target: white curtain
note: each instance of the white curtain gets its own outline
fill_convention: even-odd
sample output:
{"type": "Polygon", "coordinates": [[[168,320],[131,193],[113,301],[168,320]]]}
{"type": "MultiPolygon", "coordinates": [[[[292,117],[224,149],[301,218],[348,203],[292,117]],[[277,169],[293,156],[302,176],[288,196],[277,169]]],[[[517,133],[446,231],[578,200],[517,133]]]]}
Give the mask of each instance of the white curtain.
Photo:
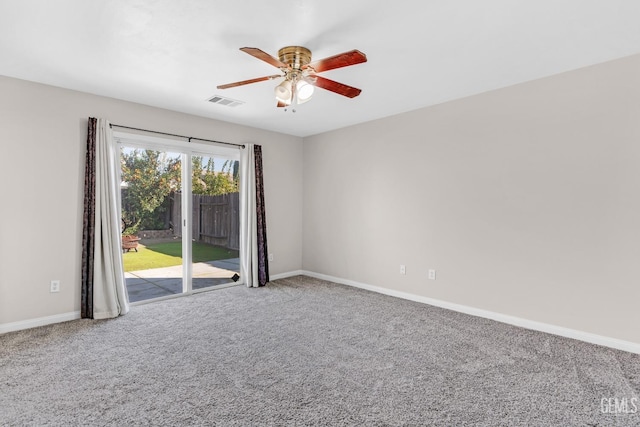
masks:
{"type": "Polygon", "coordinates": [[[103,119],[98,119],[96,133],[95,182],[95,242],[93,286],[93,318],[98,319],[110,318],[125,314],[129,311],[129,307],[123,268],[120,219],[120,201],[119,150],[114,140],[109,122],[103,119]]]}
{"type": "Polygon", "coordinates": [[[241,275],[248,287],[258,287],[258,253],[257,232],[255,170],[254,144],[245,144],[244,149],[241,149],[240,158],[240,242],[241,275]]]}

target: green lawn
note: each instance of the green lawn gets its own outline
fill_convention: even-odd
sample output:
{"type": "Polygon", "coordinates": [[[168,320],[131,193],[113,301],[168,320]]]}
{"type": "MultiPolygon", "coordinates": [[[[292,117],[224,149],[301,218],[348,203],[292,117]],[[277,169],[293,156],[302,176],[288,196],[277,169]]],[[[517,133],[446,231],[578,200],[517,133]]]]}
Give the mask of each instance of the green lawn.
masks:
{"type": "MultiPolygon", "coordinates": [[[[182,263],[181,253],[182,253],[181,240],[164,243],[152,244],[147,246],[140,244],[138,246],[138,252],[130,251],[123,254],[124,268],[125,272],[181,265],[182,263]]],[[[193,262],[201,262],[233,258],[238,258],[238,251],[224,248],[203,243],[192,242],[193,262]]]]}

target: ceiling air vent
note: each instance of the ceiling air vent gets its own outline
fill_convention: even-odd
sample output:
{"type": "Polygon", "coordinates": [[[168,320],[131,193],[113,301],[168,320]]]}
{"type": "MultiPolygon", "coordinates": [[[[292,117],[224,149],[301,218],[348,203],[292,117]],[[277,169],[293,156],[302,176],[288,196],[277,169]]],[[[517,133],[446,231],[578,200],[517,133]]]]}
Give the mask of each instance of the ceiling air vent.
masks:
{"type": "Polygon", "coordinates": [[[245,103],[244,102],[224,97],[217,95],[216,95],[211,98],[208,101],[212,103],[229,107],[236,107],[241,105],[245,103]]]}

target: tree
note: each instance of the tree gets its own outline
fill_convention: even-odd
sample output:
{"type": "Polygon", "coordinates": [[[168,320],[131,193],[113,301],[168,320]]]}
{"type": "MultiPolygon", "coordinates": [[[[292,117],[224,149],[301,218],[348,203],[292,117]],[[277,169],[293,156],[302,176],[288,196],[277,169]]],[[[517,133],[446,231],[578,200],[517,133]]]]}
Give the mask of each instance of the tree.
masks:
{"type": "Polygon", "coordinates": [[[161,222],[159,213],[168,208],[167,197],[170,193],[180,189],[181,182],[180,157],[172,157],[166,153],[152,150],[136,150],[123,151],[121,159],[122,163],[122,180],[128,185],[122,193],[122,203],[123,209],[122,216],[125,234],[134,234],[140,229],[149,229],[164,228],[164,223],[161,222]]]}
{"type": "Polygon", "coordinates": [[[237,161],[226,160],[223,165],[220,171],[215,171],[215,165],[213,157],[208,159],[206,166],[203,165],[203,158],[199,156],[193,156],[192,161],[193,171],[192,186],[194,194],[213,195],[218,195],[232,193],[238,191],[238,178],[232,174],[232,169],[237,161]]]}
{"type": "Polygon", "coordinates": [[[203,178],[203,167],[202,163],[203,159],[201,156],[192,156],[192,194],[205,194],[206,188],[206,184],[203,178]]]}

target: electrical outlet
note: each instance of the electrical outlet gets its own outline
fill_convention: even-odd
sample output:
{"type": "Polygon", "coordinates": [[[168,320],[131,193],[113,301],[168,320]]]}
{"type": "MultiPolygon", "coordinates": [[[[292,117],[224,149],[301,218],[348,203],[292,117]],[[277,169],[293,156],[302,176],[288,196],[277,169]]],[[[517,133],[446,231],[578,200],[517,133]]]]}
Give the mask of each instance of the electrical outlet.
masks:
{"type": "Polygon", "coordinates": [[[405,275],[406,273],[406,269],[405,265],[400,265],[400,273],[401,275],[405,275]]]}
{"type": "Polygon", "coordinates": [[[50,291],[51,293],[55,293],[60,291],[60,280],[52,280],[50,283],[50,291]]]}
{"type": "Polygon", "coordinates": [[[428,279],[432,280],[436,280],[436,270],[434,269],[429,269],[428,272],[428,279]]]}
{"type": "Polygon", "coordinates": [[[274,254],[272,253],[268,255],[268,261],[273,262],[274,260],[274,254]]]}

